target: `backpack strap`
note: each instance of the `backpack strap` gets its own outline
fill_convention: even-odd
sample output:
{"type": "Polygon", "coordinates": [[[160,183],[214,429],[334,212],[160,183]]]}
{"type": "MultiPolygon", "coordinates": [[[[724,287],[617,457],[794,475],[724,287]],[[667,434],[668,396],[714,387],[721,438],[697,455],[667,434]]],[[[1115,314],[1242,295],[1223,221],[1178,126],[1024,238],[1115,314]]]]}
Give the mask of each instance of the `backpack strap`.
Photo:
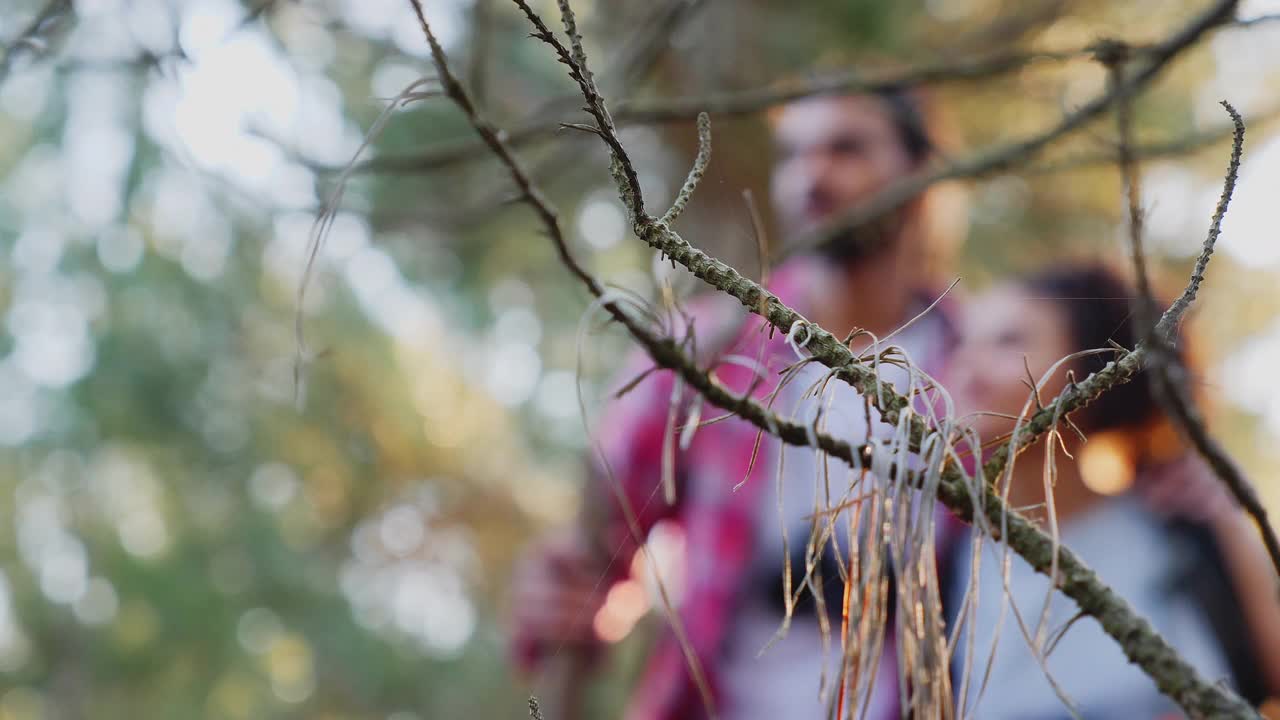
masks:
{"type": "Polygon", "coordinates": [[[1173,581],[1175,589],[1191,597],[1202,610],[1227,661],[1237,690],[1249,702],[1257,706],[1268,697],[1267,686],[1262,674],[1250,630],[1241,612],[1240,600],[1226,566],[1226,559],[1211,530],[1202,524],[1175,520],[1166,526],[1183,564],[1173,581]]]}

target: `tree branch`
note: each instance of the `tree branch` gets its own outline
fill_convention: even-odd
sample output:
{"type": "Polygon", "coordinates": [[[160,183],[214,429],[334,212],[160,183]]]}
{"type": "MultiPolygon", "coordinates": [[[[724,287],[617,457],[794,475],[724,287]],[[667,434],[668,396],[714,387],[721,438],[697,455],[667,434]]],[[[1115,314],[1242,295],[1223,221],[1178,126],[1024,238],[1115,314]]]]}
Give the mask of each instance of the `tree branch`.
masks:
{"type": "MultiPolygon", "coordinates": [[[[1012,51],[982,59],[951,61],[897,71],[868,74],[856,71],[834,73],[808,80],[784,82],[749,90],[714,93],[702,96],[646,100],[621,100],[614,104],[614,120],[623,125],[691,121],[701,112],[729,115],[743,115],[757,112],[804,97],[826,94],[858,94],[924,85],[979,79],[1013,71],[1037,61],[1059,61],[1089,55],[1091,48],[1063,51],[1012,51]]],[[[413,155],[372,158],[357,167],[361,171],[385,173],[415,173],[439,169],[477,158],[486,148],[475,138],[436,145],[413,155]]],[[[545,112],[534,112],[509,132],[508,144],[518,147],[554,133],[562,122],[545,117],[545,112]]],[[[561,107],[565,102],[554,101],[548,106],[561,107]]]]}
{"type": "MultiPolygon", "coordinates": [[[[1233,693],[1205,680],[1122,598],[1104,584],[1067,548],[1059,547],[1055,555],[1053,541],[1027,519],[1009,510],[994,492],[983,492],[981,499],[972,497],[963,472],[953,463],[945,469],[938,497],[960,517],[972,519],[976,504],[993,526],[1008,528],[1003,540],[1039,571],[1048,575],[1085,613],[1097,618],[1105,631],[1118,641],[1127,656],[1153,678],[1159,688],[1194,717],[1258,717],[1254,710],[1233,693]],[[1051,575],[1056,564],[1059,574],[1051,575]]],[[[784,333],[798,326],[808,331],[810,354],[870,400],[887,423],[896,424],[911,401],[880,383],[874,371],[859,363],[848,348],[828,332],[811,323],[760,286],[739,274],[735,269],[691,246],[666,224],[640,212],[633,212],[633,228],[639,237],[717,289],[738,299],[749,311],[760,315],[784,333]]],[[[1230,15],[1234,2],[1220,2],[1155,50],[1149,65],[1131,81],[1093,103],[1095,115],[1120,96],[1126,96],[1155,75],[1159,68],[1208,29],[1230,15]]],[[[1065,392],[1050,406],[1057,406],[1057,416],[1084,406],[1105,388],[1132,378],[1142,358],[1141,347],[1065,392]]],[[[1048,429],[1052,418],[1039,422],[1050,408],[1043,409],[1014,437],[1029,441],[1048,429]]],[[[912,450],[918,451],[931,431],[917,415],[908,417],[912,450]]],[[[526,10],[540,32],[535,35],[554,46],[563,60],[568,54],[543,28],[534,14],[526,10]]],[[[595,116],[606,115],[600,97],[584,89],[589,111],[595,116]]],[[[613,149],[619,144],[614,130],[608,123],[600,123],[600,136],[613,149]]],[[[624,201],[630,190],[625,167],[614,174],[624,201]]],[[[987,466],[999,469],[1011,459],[1007,444],[1003,459],[995,458],[987,466]]],[[[1175,304],[1162,320],[1179,317],[1186,307],[1175,304]]],[[[625,152],[613,151],[615,163],[628,163],[625,152]]],[[[1063,124],[1084,123],[1085,110],[1063,124]]],[[[1032,152],[1036,144],[1024,142],[1016,145],[1032,152]]],[[[576,78],[589,77],[582,69],[577,69],[576,78]]],[[[564,11],[568,0],[559,0],[564,11]]],[[[514,1],[527,10],[523,0],[514,1]]]]}
{"type": "Polygon", "coordinates": [[[710,160],[711,148],[711,134],[709,117],[705,112],[698,116],[697,126],[699,146],[693,165],[685,182],[679,191],[671,207],[662,217],[660,221],[666,224],[671,224],[682,212],[695,191],[705,172],[710,160]]]}
{"type": "MultiPolygon", "coordinates": [[[[1189,133],[1183,137],[1160,141],[1136,142],[1131,143],[1131,154],[1135,160],[1152,160],[1170,157],[1180,157],[1196,153],[1234,137],[1234,124],[1228,123],[1218,127],[1204,131],[1189,133]]],[[[1113,150],[1083,153],[1041,164],[1021,168],[1018,172],[1023,175],[1040,175],[1066,172],[1106,165],[1114,165],[1117,161],[1117,153],[1113,150]]],[[[1254,128],[1274,120],[1280,113],[1280,108],[1273,108],[1256,114],[1246,120],[1246,124],[1254,128]]]]}
{"type": "MultiPolygon", "coordinates": [[[[938,497],[962,518],[973,519],[975,503],[993,527],[1007,527],[1003,540],[1039,571],[1048,574],[1056,563],[1055,584],[1120,643],[1127,656],[1145,670],[1163,691],[1195,717],[1257,717],[1250,707],[1229,691],[1204,681],[1142,618],[1067,549],[1060,546],[1055,557],[1053,541],[1027,519],[1009,510],[993,491],[974,499],[962,471],[952,463],[944,471],[938,497]]],[[[641,238],[717,288],[737,298],[750,311],[762,315],[777,329],[805,328],[810,339],[806,346],[813,356],[870,399],[887,422],[896,423],[910,400],[879,384],[874,371],[859,363],[846,346],[730,267],[692,247],[666,224],[645,214],[634,184],[635,175],[598,92],[593,95],[589,72],[573,65],[583,56],[568,11],[566,25],[575,50],[572,54],[542,27],[540,38],[552,44],[575,72],[601,136],[613,153],[615,181],[625,202],[631,198],[634,230],[641,238]]],[[[604,303],[660,364],[676,370],[709,398],[769,431],[778,419],[758,411],[752,400],[723,395],[712,377],[692,365],[671,341],[655,337],[613,302],[604,303]]],[[[598,297],[604,297],[602,288],[569,255],[555,215],[521,170],[496,131],[479,118],[453,78],[442,72],[444,89],[466,113],[487,146],[505,163],[522,192],[538,213],[569,267],[598,297]]],[[[1028,443],[1049,427],[1048,416],[1062,415],[1083,406],[1107,388],[1134,376],[1146,349],[1141,346],[1068,390],[1038,413],[1014,437],[1028,443]]],[[[1203,256],[1184,295],[1167,311],[1159,326],[1174,326],[1194,296],[1217,233],[1217,217],[1203,256]]],[[[829,439],[825,451],[859,468],[862,459],[849,444],[829,439]]],[[[930,430],[919,416],[909,416],[911,444],[918,452],[930,430]]],[[[784,441],[809,445],[809,430],[796,424],[782,432],[784,441]]],[[[997,471],[1011,458],[1008,452],[983,466],[997,471]]]]}
{"type": "Polygon", "coordinates": [[[45,42],[43,36],[60,17],[73,11],[71,0],[49,0],[30,22],[14,37],[0,47],[0,81],[3,81],[11,69],[15,57],[25,49],[40,51],[45,42]]]}
{"type": "MultiPolygon", "coordinates": [[[[925,170],[886,187],[862,204],[835,218],[823,228],[787,248],[788,253],[811,249],[898,208],[934,184],[953,179],[983,176],[1029,160],[1054,141],[1078,129],[1103,113],[1117,102],[1134,94],[1156,77],[1168,63],[1212,28],[1229,21],[1239,0],[1217,0],[1213,5],[1169,38],[1153,46],[1141,55],[1145,65],[1126,80],[1109,88],[1098,97],[1064,118],[1055,126],[1025,139],[1007,144],[931,170],[925,170]]],[[[1110,48],[1101,42],[1095,49],[1099,52],[1105,52],[1110,48]]]]}
{"type": "MultiPolygon", "coordinates": [[[[649,355],[660,367],[677,372],[685,382],[718,407],[739,416],[791,444],[813,446],[811,439],[816,435],[818,448],[836,457],[852,459],[869,457],[871,447],[865,444],[856,446],[781,417],[747,395],[739,396],[719,382],[711,371],[699,368],[694,360],[686,356],[675,341],[651,331],[625,310],[621,304],[611,301],[604,286],[579,264],[569,248],[555,209],[532,181],[524,167],[511,151],[500,132],[479,115],[468,94],[448,69],[443,52],[435,43],[433,35],[428,34],[444,94],[460,108],[480,138],[506,168],[525,202],[535,211],[562,262],[587,288],[593,296],[604,301],[603,306],[645,349],[649,355]]],[[[695,166],[705,168],[710,152],[710,128],[708,120],[703,129],[701,159],[695,166]]]]}
{"type": "Polygon", "coordinates": [[[1195,264],[1188,285],[1155,327],[1159,337],[1170,338],[1176,333],[1177,327],[1187,309],[1194,300],[1204,279],[1204,274],[1221,232],[1221,225],[1233,194],[1240,164],[1243,145],[1244,127],[1243,121],[1233,107],[1223,100],[1222,104],[1230,114],[1235,128],[1231,155],[1222,193],[1215,209],[1202,251],[1195,264]]]}
{"type": "MultiPolygon", "coordinates": [[[[869,73],[853,70],[831,73],[805,80],[787,81],[747,90],[719,92],[698,96],[641,100],[620,100],[612,105],[614,121],[621,125],[665,123],[693,121],[700,112],[730,116],[751,114],[806,97],[828,94],[864,94],[919,86],[969,82],[1017,71],[1031,64],[1066,61],[1090,57],[1097,52],[1098,45],[1094,43],[1083,47],[1064,50],[1009,50],[979,58],[951,59],[904,69],[869,73]]],[[[371,158],[357,167],[357,171],[394,174],[427,172],[474,159],[485,151],[484,144],[474,138],[438,144],[413,154],[371,158]]],[[[508,131],[508,144],[515,148],[554,134],[562,120],[547,116],[545,108],[528,116],[508,131]]],[[[1280,16],[1266,16],[1244,21],[1221,21],[1221,25],[1245,27],[1260,24],[1280,16]]],[[[1158,45],[1134,45],[1136,55],[1157,54],[1162,48],[1158,45]]],[[[548,108],[561,108],[564,98],[548,103],[548,108]]]]}
{"type": "MultiPolygon", "coordinates": [[[[1150,368],[1153,393],[1182,433],[1226,486],[1240,506],[1252,517],[1276,572],[1280,577],[1280,541],[1269,521],[1267,512],[1252,485],[1226,451],[1210,434],[1187,390],[1187,370],[1173,351],[1177,325],[1177,320],[1149,328],[1147,341],[1151,348],[1150,368]]],[[[1191,281],[1174,306],[1184,313],[1194,299],[1220,232],[1221,224],[1233,194],[1241,158],[1245,128],[1242,118],[1230,104],[1223,100],[1222,104],[1230,115],[1235,129],[1231,157],[1220,198],[1205,241],[1203,251],[1195,266],[1191,281]]],[[[1140,328],[1150,327],[1142,320],[1151,304],[1150,287],[1142,249],[1141,212],[1137,205],[1135,171],[1132,156],[1124,151],[1128,128],[1122,125],[1121,149],[1122,168],[1129,191],[1130,233],[1135,269],[1139,280],[1140,328]]]]}

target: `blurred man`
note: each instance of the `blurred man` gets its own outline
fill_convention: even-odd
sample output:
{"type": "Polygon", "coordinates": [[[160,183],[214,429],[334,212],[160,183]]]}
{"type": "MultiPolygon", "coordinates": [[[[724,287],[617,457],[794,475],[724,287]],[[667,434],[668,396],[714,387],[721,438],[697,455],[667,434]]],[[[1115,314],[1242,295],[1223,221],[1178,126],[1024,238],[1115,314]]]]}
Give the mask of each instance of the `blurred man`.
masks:
{"type": "MultiPolygon", "coordinates": [[[[727,720],[829,717],[836,707],[858,703],[858,718],[901,717],[893,617],[881,618],[888,630],[879,665],[843,698],[838,637],[842,569],[830,551],[814,553],[806,541],[850,487],[847,469],[806,448],[787,447],[735,417],[681,434],[674,472],[678,496],[669,504],[661,490],[673,425],[719,416],[685,396],[673,403],[675,380],[670,372],[654,372],[611,405],[596,426],[604,460],[594,465],[589,496],[602,499],[603,520],[540,542],[521,564],[513,585],[516,657],[530,670],[565,646],[590,654],[601,645],[593,626],[610,582],[621,580],[640,539],[662,521],[682,531],[684,589],[675,623],[657,643],[626,711],[632,720],[682,720],[705,717],[709,706],[727,720]],[[827,580],[796,595],[809,562],[827,580]],[[777,638],[788,609],[784,588],[798,598],[785,637],[777,638]]],[[[805,235],[928,163],[936,152],[919,106],[909,94],[812,98],[786,107],[772,118],[778,156],[772,183],[773,204],[785,234],[805,235]]],[[[936,300],[949,271],[953,233],[966,225],[964,216],[941,217],[937,186],[869,225],[833,238],[809,255],[795,258],[772,274],[767,286],[784,302],[839,337],[857,327],[883,338],[936,300]]],[[[884,427],[862,398],[842,382],[823,383],[828,370],[816,363],[800,363],[804,333],[771,333],[752,315],[727,344],[702,359],[730,389],[768,401],[775,412],[850,441],[884,435],[884,427]],[[792,366],[794,371],[779,389],[779,371],[792,366]]],[[[1259,541],[1252,535],[1226,545],[1198,540],[1194,572],[1173,581],[1184,583],[1228,656],[1234,686],[1255,702],[1276,689],[1279,679],[1258,676],[1253,639],[1275,634],[1273,587],[1227,582],[1225,572],[1267,567],[1259,541]]],[[[1225,496],[1217,480],[1196,457],[1150,471],[1137,488],[1151,510],[1176,522],[1203,523],[1204,498],[1225,496]]],[[[930,377],[941,373],[956,347],[952,301],[947,299],[892,338],[930,377]]],[[[946,514],[938,527],[937,586],[952,587],[965,530],[946,514]]],[[[700,341],[742,320],[737,302],[719,295],[694,309],[700,341]]],[[[880,365],[881,377],[902,391],[911,379],[904,370],[880,365]]],[[[624,381],[640,376],[653,363],[641,354],[619,374],[624,381]]],[[[1223,514],[1235,525],[1249,527],[1235,507],[1223,514]]],[[[866,334],[852,348],[866,348],[866,334]]]]}
{"type": "MultiPolygon", "coordinates": [[[[667,519],[683,531],[685,591],[678,612],[696,662],[692,664],[671,632],[659,640],[629,705],[627,717],[645,720],[703,718],[708,703],[729,720],[824,717],[834,698],[839,654],[826,648],[815,604],[838,612],[840,581],[826,558],[829,602],[800,602],[786,637],[759,654],[784,621],[783,574],[787,554],[803,576],[805,542],[814,526],[814,487],[822,471],[815,453],[766,439],[757,451],[757,428],[737,419],[701,427],[676,459],[677,500],[667,504],[659,491],[674,381],[670,372],[652,373],[609,408],[597,426],[606,461],[643,533],[667,519]],[[827,691],[820,695],[819,682],[825,675],[827,691]],[[784,553],[783,532],[793,540],[784,553]]],[[[929,162],[935,151],[918,102],[905,93],[811,98],[783,108],[772,117],[778,156],[772,183],[773,204],[785,234],[805,235],[929,162]]],[[[938,271],[946,267],[951,245],[931,222],[931,196],[924,194],[866,227],[837,236],[809,255],[795,258],[775,271],[767,286],[782,300],[838,337],[858,327],[883,338],[938,298],[938,271]]],[[[637,547],[622,505],[615,502],[601,532],[565,534],[543,541],[522,561],[513,585],[517,658],[530,671],[558,648],[598,645],[592,623],[608,587],[637,547]],[[608,560],[620,547],[619,558],[607,569],[608,560]]],[[[826,370],[810,362],[779,392],[774,408],[802,422],[813,422],[822,404],[824,429],[838,437],[859,438],[884,432],[858,395],[844,383],[832,383],[819,399],[804,393],[826,370]]],[[[756,374],[749,360],[719,365],[717,376],[734,390],[766,397],[782,369],[798,358],[781,333],[762,332],[760,318],[750,317],[729,347],[717,348],[718,354],[760,360],[767,370],[756,374]]],[[[928,373],[940,369],[954,340],[945,303],[893,339],[928,373]]],[[[713,302],[697,310],[697,327],[705,333],[741,320],[741,311],[713,302]]],[[[897,682],[879,682],[869,699],[869,718],[898,716],[897,682]]],[[[897,678],[891,641],[877,675],[897,678]]],[[[622,373],[624,380],[639,374],[652,363],[641,357],[622,373]]],[[[600,485],[610,483],[605,465],[597,464],[591,480],[600,485]]],[[[905,373],[886,368],[884,379],[904,384],[905,373]]],[[[613,498],[607,488],[593,494],[613,498]]]]}

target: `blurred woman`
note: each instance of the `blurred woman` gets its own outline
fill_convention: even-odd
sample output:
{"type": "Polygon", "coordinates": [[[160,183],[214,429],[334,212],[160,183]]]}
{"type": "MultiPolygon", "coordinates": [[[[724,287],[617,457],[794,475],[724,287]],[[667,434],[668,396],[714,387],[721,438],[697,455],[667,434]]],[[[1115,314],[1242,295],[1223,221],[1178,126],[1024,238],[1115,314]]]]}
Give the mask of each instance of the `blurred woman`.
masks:
{"type": "MultiPolygon", "coordinates": [[[[1224,679],[1255,704],[1280,690],[1280,606],[1276,577],[1254,528],[1206,466],[1190,455],[1161,461],[1142,449],[1163,422],[1144,374],[1112,390],[1071,418],[1090,444],[1064,423],[1054,457],[1057,472],[1049,495],[1046,490],[1044,452],[1051,450],[1043,439],[1016,463],[1010,480],[1009,503],[1051,529],[1046,508],[1053,506],[1059,536],[1209,680],[1224,679]],[[1110,462],[1101,462],[1100,445],[1111,449],[1110,462]]],[[[987,542],[977,586],[977,605],[969,618],[976,642],[968,704],[975,717],[1029,720],[1070,717],[1064,698],[1085,718],[1179,718],[1175,708],[1091,618],[1075,622],[1075,604],[1051,590],[1048,580],[1014,555],[1007,576],[1009,596],[1018,614],[1001,608],[1006,579],[1001,570],[1004,547],[987,542]],[[992,647],[995,651],[981,694],[979,690],[992,647]],[[1044,651],[1033,653],[1028,637],[1044,651]]],[[[1028,399],[1028,368],[1040,379],[1059,359],[1084,350],[1109,347],[1110,340],[1132,348],[1136,341],[1131,315],[1132,290],[1113,273],[1097,265],[1054,269],[997,287],[974,299],[965,310],[959,347],[945,381],[962,413],[971,413],[973,427],[988,442],[1009,431],[1028,399]]],[[[1105,365],[1111,354],[1094,354],[1062,364],[1039,390],[1041,397],[1052,398],[1066,386],[1069,370],[1079,380],[1105,365]]],[[[948,582],[949,606],[959,608],[967,577],[954,577],[948,582]]],[[[952,550],[961,559],[972,541],[971,536],[952,550]]],[[[963,576],[969,563],[953,562],[963,576]]]]}

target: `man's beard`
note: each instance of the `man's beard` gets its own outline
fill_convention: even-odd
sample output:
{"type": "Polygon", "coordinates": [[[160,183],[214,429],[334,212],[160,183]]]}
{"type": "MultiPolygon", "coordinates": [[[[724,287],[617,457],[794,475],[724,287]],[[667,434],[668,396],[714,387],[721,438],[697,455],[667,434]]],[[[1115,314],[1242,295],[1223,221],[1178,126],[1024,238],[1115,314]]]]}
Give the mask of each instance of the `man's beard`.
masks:
{"type": "Polygon", "coordinates": [[[818,255],[840,265],[854,265],[880,254],[898,240],[902,229],[901,215],[899,211],[894,211],[885,214],[878,218],[841,231],[815,248],[818,255]]]}

